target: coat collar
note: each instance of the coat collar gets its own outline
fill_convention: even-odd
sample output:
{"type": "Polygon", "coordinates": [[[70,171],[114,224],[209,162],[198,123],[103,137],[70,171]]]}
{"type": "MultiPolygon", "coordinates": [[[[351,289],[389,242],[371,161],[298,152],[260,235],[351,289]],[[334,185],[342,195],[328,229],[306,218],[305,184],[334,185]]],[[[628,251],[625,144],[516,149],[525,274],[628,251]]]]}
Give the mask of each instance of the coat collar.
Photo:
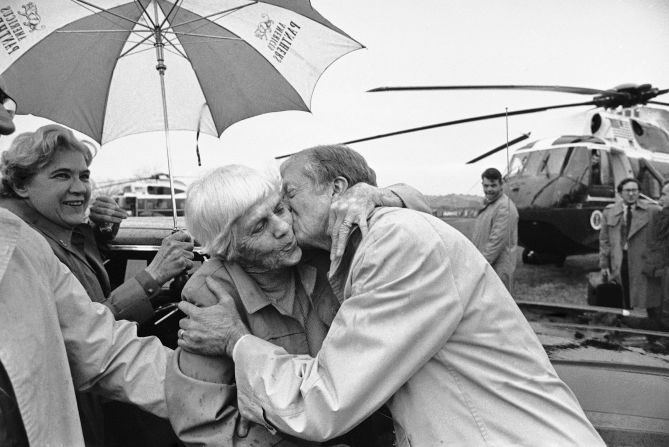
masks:
{"type": "Polygon", "coordinates": [[[68,249],[71,245],[71,238],[73,229],[67,229],[57,225],[45,217],[32,207],[24,199],[8,198],[0,200],[0,205],[18,216],[28,224],[34,228],[38,228],[50,237],[68,249]]]}
{"type": "MultiPolygon", "coordinates": [[[[625,210],[627,206],[623,201],[620,200],[615,203],[613,207],[614,211],[614,214],[622,214],[625,210]]],[[[635,205],[634,210],[638,210],[638,209],[646,211],[649,207],[649,203],[644,200],[638,200],[635,205]]]]}

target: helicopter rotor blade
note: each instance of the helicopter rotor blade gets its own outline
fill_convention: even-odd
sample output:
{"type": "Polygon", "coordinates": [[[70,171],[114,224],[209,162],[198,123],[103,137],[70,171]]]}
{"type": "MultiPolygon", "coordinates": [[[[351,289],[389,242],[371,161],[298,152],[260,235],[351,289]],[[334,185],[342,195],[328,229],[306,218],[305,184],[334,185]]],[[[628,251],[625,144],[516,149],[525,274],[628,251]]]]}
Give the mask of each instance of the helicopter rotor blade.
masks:
{"type": "Polygon", "coordinates": [[[382,92],[405,91],[428,91],[451,90],[520,90],[543,91],[559,92],[589,95],[600,95],[625,96],[625,94],[612,90],[604,90],[588,88],[567,86],[533,85],[461,85],[459,86],[397,86],[379,87],[367,91],[370,92],[382,92]]]}
{"type": "Polygon", "coordinates": [[[653,104],[660,105],[669,106],[669,103],[662,102],[658,101],[648,101],[648,104],[653,104]]]}
{"type": "MultiPolygon", "coordinates": [[[[422,126],[393,132],[386,133],[368,137],[356,139],[341,143],[346,145],[404,134],[409,133],[460,124],[496,118],[541,112],[554,109],[583,106],[596,105],[595,101],[586,101],[588,102],[566,104],[519,110],[479,116],[451,121],[422,126]]],[[[275,158],[283,158],[284,156],[275,158]]]]}
{"type": "Polygon", "coordinates": [[[505,149],[526,139],[530,136],[531,132],[529,132],[524,134],[493,149],[473,159],[466,162],[465,164],[472,164],[477,162],[504,149],[505,149]]]}

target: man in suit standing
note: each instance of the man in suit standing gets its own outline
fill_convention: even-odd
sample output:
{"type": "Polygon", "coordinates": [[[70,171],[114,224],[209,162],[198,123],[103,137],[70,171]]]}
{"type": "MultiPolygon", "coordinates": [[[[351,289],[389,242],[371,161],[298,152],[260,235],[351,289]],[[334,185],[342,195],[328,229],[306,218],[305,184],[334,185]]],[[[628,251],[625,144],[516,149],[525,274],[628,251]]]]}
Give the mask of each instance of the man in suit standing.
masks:
{"type": "Polygon", "coordinates": [[[619,183],[616,189],[623,200],[607,206],[604,210],[600,232],[599,262],[603,278],[613,280],[623,287],[623,308],[645,308],[650,319],[657,321],[660,317],[661,292],[659,279],[644,272],[644,265],[654,243],[652,230],[660,208],[655,204],[639,199],[639,182],[633,178],[626,178],[619,183]]]}

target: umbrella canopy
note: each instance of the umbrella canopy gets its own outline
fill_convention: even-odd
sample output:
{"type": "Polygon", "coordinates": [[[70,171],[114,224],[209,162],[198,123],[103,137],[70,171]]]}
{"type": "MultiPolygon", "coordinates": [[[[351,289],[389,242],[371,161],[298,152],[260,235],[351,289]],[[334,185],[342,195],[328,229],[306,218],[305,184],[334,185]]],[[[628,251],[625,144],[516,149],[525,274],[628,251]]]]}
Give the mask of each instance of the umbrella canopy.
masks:
{"type": "Polygon", "coordinates": [[[240,120],[265,113],[289,110],[308,110],[315,84],[326,68],[340,57],[362,47],[315,11],[308,0],[241,1],[237,0],[135,0],[106,0],[98,6],[95,2],[68,0],[5,0],[0,9],[0,70],[10,93],[18,105],[17,113],[40,116],[78,130],[102,144],[127,135],[164,129],[201,131],[218,137],[229,126],[240,120]]]}

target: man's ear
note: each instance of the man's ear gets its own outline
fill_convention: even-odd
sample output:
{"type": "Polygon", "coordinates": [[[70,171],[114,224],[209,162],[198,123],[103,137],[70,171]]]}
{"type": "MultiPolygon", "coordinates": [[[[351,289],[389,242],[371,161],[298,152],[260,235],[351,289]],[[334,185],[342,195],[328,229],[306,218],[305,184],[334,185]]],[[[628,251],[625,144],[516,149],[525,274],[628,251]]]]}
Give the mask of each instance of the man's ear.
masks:
{"type": "Polygon", "coordinates": [[[348,190],[349,186],[348,180],[342,176],[338,176],[333,180],[332,185],[332,194],[334,197],[339,196],[348,190]]]}

